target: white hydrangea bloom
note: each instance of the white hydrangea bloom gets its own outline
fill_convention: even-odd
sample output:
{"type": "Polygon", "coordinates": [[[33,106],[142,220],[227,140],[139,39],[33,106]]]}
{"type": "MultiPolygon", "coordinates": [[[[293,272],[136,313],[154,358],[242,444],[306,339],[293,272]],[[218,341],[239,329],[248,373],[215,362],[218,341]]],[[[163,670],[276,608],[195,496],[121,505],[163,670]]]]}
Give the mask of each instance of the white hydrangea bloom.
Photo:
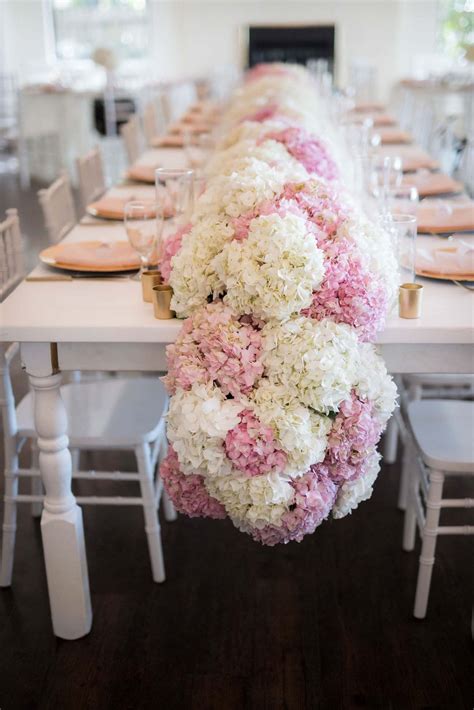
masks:
{"type": "Polygon", "coordinates": [[[214,213],[208,213],[197,221],[190,232],[184,237],[182,246],[178,253],[173,257],[173,266],[170,277],[170,284],[173,289],[173,296],[171,304],[172,309],[176,311],[177,317],[186,317],[192,314],[195,309],[205,304],[209,295],[218,293],[222,289],[222,284],[212,266],[212,260],[222,249],[225,244],[233,238],[234,230],[226,219],[214,213]]]}
{"type": "Polygon", "coordinates": [[[375,346],[369,343],[364,343],[360,345],[360,365],[358,371],[357,381],[355,388],[360,397],[373,403],[375,413],[381,425],[385,425],[396,406],[397,390],[395,383],[387,371],[384,361],[377,352],[375,346]]]}
{"type": "Polygon", "coordinates": [[[219,476],[205,479],[205,485],[210,495],[215,498],[223,505],[236,526],[242,529],[246,529],[250,526],[260,529],[270,524],[279,525],[282,516],[287,510],[294,497],[293,487],[276,473],[271,473],[265,475],[250,477],[239,477],[219,476]]]}
{"type": "Polygon", "coordinates": [[[271,201],[281,194],[284,186],[288,182],[299,182],[307,176],[306,171],[295,161],[289,164],[273,166],[263,161],[253,157],[242,157],[237,162],[229,175],[219,175],[210,180],[205,191],[197,201],[195,212],[197,218],[210,212],[215,213],[222,213],[230,217],[238,217],[254,209],[265,201],[271,201]]]}
{"type": "Polygon", "coordinates": [[[248,236],[244,241],[231,241],[214,260],[213,265],[226,290],[225,302],[240,314],[254,314],[265,319],[275,318],[282,319],[310,305],[313,291],[320,285],[324,274],[323,253],[317,247],[313,236],[309,233],[304,219],[291,213],[281,216],[275,213],[254,219],[250,224],[248,236]]]}
{"type": "Polygon", "coordinates": [[[231,128],[225,135],[218,146],[218,151],[228,149],[237,144],[243,143],[247,141],[252,141],[255,143],[270,131],[276,131],[283,130],[287,125],[284,121],[277,119],[270,119],[263,122],[253,121],[244,121],[231,128]]]}
{"type": "Polygon", "coordinates": [[[168,438],[176,452],[183,473],[198,473],[204,476],[229,475],[233,470],[231,462],[226,455],[223,443],[227,432],[240,422],[238,415],[243,407],[234,400],[228,400],[219,388],[209,384],[194,384],[189,392],[179,389],[170,401],[167,432],[168,438]]]}
{"type": "Polygon", "coordinates": [[[272,167],[281,167],[284,173],[302,181],[309,178],[305,168],[294,158],[288,152],[283,144],[274,140],[266,140],[260,144],[253,140],[242,140],[226,150],[217,153],[211,158],[206,167],[206,174],[210,176],[221,175],[229,175],[235,172],[239,172],[247,167],[248,163],[245,159],[252,158],[263,162],[272,167]]]}
{"type": "Polygon", "coordinates": [[[267,324],[263,329],[264,342],[263,346],[265,373],[269,378],[293,391],[302,403],[320,413],[336,412],[342,401],[348,399],[352,388],[357,379],[357,373],[359,362],[359,351],[357,337],[354,329],[345,324],[338,324],[328,319],[318,322],[308,318],[298,316],[284,322],[267,324]]]}
{"type": "Polygon", "coordinates": [[[370,498],[373,491],[373,486],[378,475],[380,468],[379,462],[381,457],[374,448],[367,457],[365,461],[363,474],[357,480],[345,482],[339,489],[335,504],[332,510],[332,516],[337,519],[344,517],[357,508],[360,503],[370,498]]]}
{"type": "Polygon", "coordinates": [[[327,447],[327,438],[332,425],[331,418],[319,414],[298,402],[291,390],[282,385],[278,385],[263,377],[249,398],[249,405],[261,422],[272,428],[280,446],[288,456],[288,462],[282,474],[292,477],[296,477],[305,474],[309,469],[311,465],[322,462],[325,456],[327,447]]]}

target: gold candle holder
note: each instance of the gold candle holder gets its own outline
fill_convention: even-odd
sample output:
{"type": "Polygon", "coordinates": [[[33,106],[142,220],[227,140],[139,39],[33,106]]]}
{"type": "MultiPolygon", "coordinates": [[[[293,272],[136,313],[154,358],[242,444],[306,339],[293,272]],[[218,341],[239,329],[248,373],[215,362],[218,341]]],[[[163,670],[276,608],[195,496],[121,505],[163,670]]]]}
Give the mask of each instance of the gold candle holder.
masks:
{"type": "Polygon", "coordinates": [[[421,317],[423,285],[414,283],[405,283],[399,286],[399,315],[401,318],[414,319],[421,317]]]}
{"type": "Polygon", "coordinates": [[[173,293],[172,289],[169,285],[161,284],[155,286],[152,288],[153,298],[154,317],[158,319],[171,319],[175,317],[175,312],[170,309],[170,304],[173,293]]]}
{"type": "Polygon", "coordinates": [[[161,284],[162,280],[160,272],[157,270],[147,270],[142,273],[141,277],[142,293],[143,301],[151,303],[153,300],[153,287],[161,284]]]}

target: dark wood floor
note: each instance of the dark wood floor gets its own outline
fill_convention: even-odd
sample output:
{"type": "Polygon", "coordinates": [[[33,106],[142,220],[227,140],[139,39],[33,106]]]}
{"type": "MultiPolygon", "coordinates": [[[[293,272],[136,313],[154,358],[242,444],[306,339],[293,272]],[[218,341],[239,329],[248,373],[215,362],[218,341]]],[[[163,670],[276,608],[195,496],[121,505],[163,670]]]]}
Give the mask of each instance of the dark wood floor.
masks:
{"type": "MultiPolygon", "coordinates": [[[[52,635],[38,521],[33,521],[26,506],[21,506],[13,587],[0,592],[0,710],[42,709],[65,710],[162,708],[166,710],[288,710],[356,708],[468,710],[473,707],[474,672],[470,634],[473,545],[471,538],[440,539],[427,620],[415,621],[411,614],[419,548],[411,554],[401,552],[402,515],[396,508],[399,468],[397,464],[383,468],[373,498],[347,519],[326,523],[303,543],[269,549],[252,542],[226,522],[180,519],[162,526],[168,578],[162,586],[151,581],[141,510],[133,508],[84,508],[84,516],[94,619],[91,635],[74,643],[58,640],[52,635]]],[[[128,468],[134,463],[127,457],[101,459],[95,454],[89,465],[128,468]]],[[[20,371],[15,372],[15,389],[20,394],[26,387],[20,371]]],[[[112,489],[104,483],[101,492],[112,489]]]]}

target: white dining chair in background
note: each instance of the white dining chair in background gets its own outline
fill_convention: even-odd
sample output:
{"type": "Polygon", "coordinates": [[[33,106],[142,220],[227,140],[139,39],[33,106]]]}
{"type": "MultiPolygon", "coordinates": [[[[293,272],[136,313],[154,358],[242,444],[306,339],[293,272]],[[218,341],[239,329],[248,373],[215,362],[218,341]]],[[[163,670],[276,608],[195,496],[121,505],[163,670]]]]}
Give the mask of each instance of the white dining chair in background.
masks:
{"type": "Polygon", "coordinates": [[[95,147],[83,156],[79,156],[76,161],[81,201],[82,206],[85,210],[87,205],[96,200],[103,195],[106,190],[106,186],[103,163],[101,153],[99,147],[95,147]]]}
{"type": "MultiPolygon", "coordinates": [[[[95,381],[74,382],[63,385],[61,391],[68,417],[68,438],[71,452],[90,451],[134,451],[138,471],[129,473],[73,470],[73,479],[83,479],[91,481],[135,482],[139,488],[139,496],[77,496],[78,503],[98,505],[139,505],[143,508],[153,580],[161,583],[165,578],[159,519],[157,511],[163,491],[157,468],[167,448],[164,418],[167,406],[167,394],[158,378],[144,377],[130,378],[117,377],[95,381]]],[[[34,422],[34,394],[31,390],[16,406],[10,371],[11,365],[19,350],[18,343],[0,345],[0,405],[2,417],[5,455],[5,487],[0,586],[10,586],[12,578],[18,503],[31,503],[33,515],[41,514],[43,495],[34,422]],[[31,445],[31,463],[29,468],[19,468],[19,455],[27,440],[31,445]],[[31,493],[19,493],[19,482],[21,478],[31,479],[31,493]]],[[[1,300],[8,296],[23,278],[21,230],[16,210],[7,210],[7,219],[0,223],[1,300]]],[[[176,512],[168,497],[163,495],[164,514],[167,520],[175,520],[176,512]]]]}
{"type": "Polygon", "coordinates": [[[6,211],[6,218],[0,224],[0,302],[4,300],[9,293],[13,290],[23,277],[24,271],[22,239],[18,214],[16,208],[11,208],[6,211]]]}
{"type": "Polygon", "coordinates": [[[447,509],[473,509],[474,497],[464,498],[443,498],[443,484],[447,477],[457,480],[461,477],[474,476],[474,402],[455,400],[418,400],[408,404],[406,437],[411,440],[405,444],[412,448],[414,454],[410,460],[410,481],[403,537],[403,547],[407,552],[414,549],[417,523],[422,541],[414,608],[414,617],[423,619],[426,615],[438,535],[474,535],[474,525],[440,525],[440,511],[447,509]]]}
{"type": "Polygon", "coordinates": [[[398,507],[402,510],[406,510],[409,482],[409,476],[412,465],[411,460],[413,453],[410,449],[403,434],[406,427],[407,408],[410,402],[425,399],[447,399],[466,398],[474,396],[474,375],[460,374],[415,374],[396,378],[399,395],[399,408],[394,413],[388,423],[384,440],[384,461],[390,464],[395,462],[399,442],[402,448],[401,456],[402,462],[398,501],[398,507]]]}
{"type": "Polygon", "coordinates": [[[39,202],[41,207],[50,243],[56,244],[73,228],[77,221],[73,195],[69,179],[65,172],[60,177],[53,182],[48,188],[39,190],[38,195],[39,202]]]}
{"type": "Polygon", "coordinates": [[[120,127],[120,133],[122,137],[128,162],[130,166],[137,161],[142,151],[142,143],[143,143],[139,116],[135,113],[127,122],[120,127]]]}

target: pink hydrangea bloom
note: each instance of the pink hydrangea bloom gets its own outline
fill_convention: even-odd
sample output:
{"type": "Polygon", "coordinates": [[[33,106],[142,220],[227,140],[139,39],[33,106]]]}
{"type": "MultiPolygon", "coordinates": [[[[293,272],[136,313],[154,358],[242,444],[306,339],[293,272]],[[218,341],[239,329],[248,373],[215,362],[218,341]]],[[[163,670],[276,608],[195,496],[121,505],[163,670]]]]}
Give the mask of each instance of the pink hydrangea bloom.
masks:
{"type": "Polygon", "coordinates": [[[253,539],[269,546],[294,541],[300,542],[305,535],[313,533],[318,526],[327,518],[335,502],[338,486],[328,475],[328,467],[320,464],[314,466],[304,475],[290,482],[294,490],[294,500],[288,511],[282,515],[281,526],[269,525],[261,529],[254,528],[251,532],[253,539]]]}
{"type": "Polygon", "coordinates": [[[271,132],[266,135],[262,140],[272,139],[284,144],[289,153],[305,167],[307,171],[329,180],[336,180],[339,176],[337,166],[323,143],[313,135],[309,133],[303,128],[294,126],[290,126],[281,131],[271,132]]]}
{"type": "Polygon", "coordinates": [[[225,441],[225,449],[228,457],[239,471],[250,477],[272,472],[278,472],[282,471],[287,461],[287,454],[279,448],[272,429],[261,423],[251,410],[245,409],[240,414],[240,423],[227,433],[225,441]]]}
{"type": "Polygon", "coordinates": [[[309,181],[305,183],[288,183],[284,188],[280,201],[282,205],[290,202],[297,205],[310,221],[329,237],[334,236],[342,223],[347,219],[348,209],[337,193],[333,185],[324,183],[320,181],[309,181]]]}
{"type": "Polygon", "coordinates": [[[164,244],[163,256],[161,260],[159,268],[164,282],[168,283],[171,272],[171,260],[180,249],[184,235],[190,231],[192,224],[187,224],[168,237],[164,244]]]}
{"type": "Polygon", "coordinates": [[[289,70],[282,66],[270,63],[261,63],[256,65],[246,73],[245,78],[246,83],[262,78],[266,76],[279,76],[279,75],[283,76],[289,73],[289,70]]]}
{"type": "Polygon", "coordinates": [[[324,251],[325,259],[325,276],[318,290],[314,292],[311,306],[303,311],[303,315],[319,320],[329,317],[336,322],[346,323],[354,327],[362,341],[370,341],[374,339],[378,330],[383,327],[387,306],[387,295],[382,281],[364,268],[358,257],[354,255],[351,245],[347,240],[330,241],[320,234],[316,236],[318,247],[324,251]]]}
{"type": "Polygon", "coordinates": [[[345,480],[352,480],[359,477],[363,469],[363,465],[368,452],[379,440],[382,430],[381,426],[373,415],[371,402],[361,400],[353,391],[350,399],[345,401],[341,404],[328,437],[328,450],[326,455],[325,462],[329,467],[331,478],[339,483],[345,480]]]}
{"type": "Polygon", "coordinates": [[[189,390],[195,382],[206,383],[214,380],[221,388],[224,394],[230,394],[236,397],[249,392],[263,372],[262,355],[262,340],[260,331],[248,322],[241,322],[231,309],[220,300],[199,309],[191,317],[186,320],[176,342],[167,347],[168,373],[163,380],[169,392],[174,393],[177,386],[189,390]]]}
{"type": "Polygon", "coordinates": [[[207,517],[221,519],[226,517],[226,511],[219,501],[210,496],[205,486],[203,476],[196,474],[183,474],[180,470],[177,456],[172,446],[170,446],[166,457],[161,464],[160,473],[165,488],[177,511],[192,517],[207,517]]]}

